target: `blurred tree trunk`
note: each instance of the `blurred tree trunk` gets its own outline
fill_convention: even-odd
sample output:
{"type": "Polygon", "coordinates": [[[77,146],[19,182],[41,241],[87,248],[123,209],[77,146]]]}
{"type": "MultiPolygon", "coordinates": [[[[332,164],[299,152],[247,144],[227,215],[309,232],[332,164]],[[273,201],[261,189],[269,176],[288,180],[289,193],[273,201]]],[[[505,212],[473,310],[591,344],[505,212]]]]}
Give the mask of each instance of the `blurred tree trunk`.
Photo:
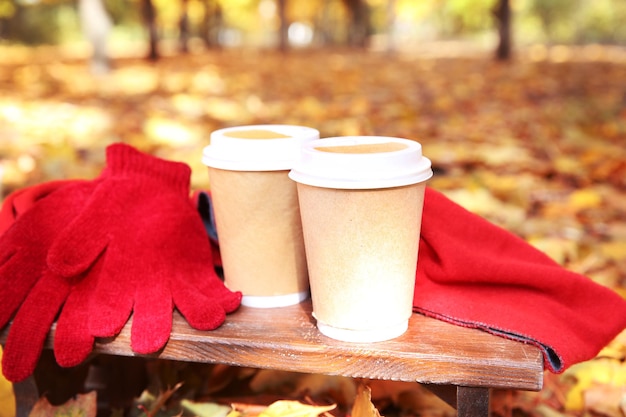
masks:
{"type": "Polygon", "coordinates": [[[189,53],[189,45],[188,45],[190,34],[188,10],[188,0],[181,0],[181,14],[179,20],[179,45],[181,53],[189,53]]]}
{"type": "Polygon", "coordinates": [[[497,22],[499,37],[499,43],[496,52],[496,59],[503,61],[511,59],[512,49],[512,14],[510,0],[499,0],[494,10],[494,12],[497,22]]]}
{"type": "Polygon", "coordinates": [[[112,22],[104,6],[102,0],[79,0],[78,5],[78,13],[83,34],[92,45],[92,53],[90,62],[91,72],[98,74],[107,73],[110,69],[110,64],[107,52],[107,40],[112,26],[112,22]]]}
{"type": "Polygon", "coordinates": [[[145,25],[147,26],[149,39],[149,48],[148,59],[153,61],[158,60],[160,55],[158,48],[158,34],[156,24],[156,10],[151,0],[141,0],[142,15],[144,20],[145,25]]]}
{"type": "Polygon", "coordinates": [[[12,0],[11,14],[5,21],[4,31],[6,40],[14,41],[28,45],[48,44],[52,44],[60,42],[61,36],[58,24],[58,6],[52,2],[39,2],[36,6],[25,2],[12,0]]]}
{"type": "Polygon", "coordinates": [[[322,0],[321,9],[317,17],[315,24],[315,36],[317,45],[327,46],[336,43],[337,39],[337,25],[335,23],[337,16],[332,12],[331,7],[332,0],[322,0]]]}
{"type": "Polygon", "coordinates": [[[287,0],[278,0],[277,3],[278,13],[280,25],[279,28],[279,50],[285,52],[288,48],[289,41],[288,38],[288,23],[286,13],[287,0]]]}
{"type": "Polygon", "coordinates": [[[561,22],[568,21],[570,25],[574,27],[576,32],[580,32],[580,20],[577,18],[578,12],[583,6],[581,0],[553,0],[549,1],[541,0],[534,0],[530,2],[530,11],[539,19],[543,31],[547,39],[548,44],[551,44],[554,39],[555,32],[555,27],[561,22]]]}
{"type": "Polygon", "coordinates": [[[388,0],[387,5],[387,13],[386,26],[387,42],[386,49],[387,53],[393,53],[395,50],[395,33],[396,11],[396,0],[388,0]]]}
{"type": "Polygon", "coordinates": [[[204,42],[206,47],[215,47],[219,46],[219,36],[223,22],[222,10],[218,0],[203,0],[204,14],[201,26],[201,37],[204,42]]]}
{"type": "Polygon", "coordinates": [[[13,6],[16,8],[12,16],[6,19],[6,23],[3,30],[5,38],[11,40],[15,40],[19,39],[20,29],[23,25],[24,13],[24,6],[19,2],[14,2],[13,6]]]}
{"type": "Polygon", "coordinates": [[[367,46],[368,37],[371,31],[370,20],[370,13],[369,8],[365,0],[342,0],[342,1],[348,12],[350,19],[348,34],[348,43],[352,46],[363,47],[367,46]]]}

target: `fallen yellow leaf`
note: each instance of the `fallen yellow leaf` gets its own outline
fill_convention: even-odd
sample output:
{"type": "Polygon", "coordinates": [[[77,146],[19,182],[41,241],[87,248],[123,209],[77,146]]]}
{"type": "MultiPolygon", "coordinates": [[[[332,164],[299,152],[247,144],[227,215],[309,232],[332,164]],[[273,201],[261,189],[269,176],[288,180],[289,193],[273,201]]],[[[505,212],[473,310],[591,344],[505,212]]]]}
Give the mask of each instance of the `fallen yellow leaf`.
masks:
{"type": "Polygon", "coordinates": [[[602,253],[605,257],[610,259],[617,260],[626,259],[626,241],[613,241],[611,242],[602,243],[600,247],[602,253]]]}
{"type": "Polygon", "coordinates": [[[581,189],[573,192],[569,197],[569,203],[574,209],[579,210],[599,207],[602,203],[602,198],[595,190],[589,189],[581,189]]]}
{"type": "Polygon", "coordinates": [[[351,417],[380,417],[380,414],[371,401],[371,389],[365,385],[361,384],[358,388],[356,397],[352,408],[351,417]]]}
{"type": "Polygon", "coordinates": [[[585,392],[597,384],[618,387],[626,385],[626,366],[619,361],[607,358],[600,358],[593,360],[584,362],[574,365],[563,374],[564,378],[572,377],[576,380],[576,384],[572,388],[566,395],[565,409],[571,411],[583,410],[585,406],[584,398],[585,392]]]}
{"type": "Polygon", "coordinates": [[[181,406],[185,409],[192,413],[197,417],[227,417],[232,411],[231,407],[218,404],[214,403],[208,403],[196,402],[185,399],[181,400],[181,406]]]}
{"type": "Polygon", "coordinates": [[[2,354],[2,346],[0,346],[0,417],[11,417],[15,416],[15,399],[11,382],[10,382],[3,377],[1,364],[2,354]]]}
{"type": "Polygon", "coordinates": [[[258,417],[316,417],[337,407],[335,404],[326,406],[316,406],[304,404],[297,401],[281,400],[273,403],[262,412],[258,417]]]}
{"type": "Polygon", "coordinates": [[[40,398],[33,408],[28,417],[48,417],[52,416],[57,417],[96,417],[97,411],[97,395],[95,391],[84,394],[78,394],[76,398],[70,400],[64,404],[59,406],[54,406],[44,397],[40,398]]]}

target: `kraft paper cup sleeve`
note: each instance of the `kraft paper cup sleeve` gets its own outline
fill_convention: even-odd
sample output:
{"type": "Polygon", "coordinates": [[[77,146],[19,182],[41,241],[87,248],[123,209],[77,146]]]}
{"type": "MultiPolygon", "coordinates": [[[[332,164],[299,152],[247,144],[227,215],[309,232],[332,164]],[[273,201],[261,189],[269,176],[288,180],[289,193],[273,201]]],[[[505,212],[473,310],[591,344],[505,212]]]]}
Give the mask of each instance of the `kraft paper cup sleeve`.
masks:
{"type": "Polygon", "coordinates": [[[267,308],[298,304],[304,296],[299,293],[307,291],[304,297],[308,297],[308,278],[296,186],[287,176],[287,171],[238,171],[209,168],[216,223],[226,285],[233,290],[241,291],[243,295],[242,304],[250,307],[267,308]]]}

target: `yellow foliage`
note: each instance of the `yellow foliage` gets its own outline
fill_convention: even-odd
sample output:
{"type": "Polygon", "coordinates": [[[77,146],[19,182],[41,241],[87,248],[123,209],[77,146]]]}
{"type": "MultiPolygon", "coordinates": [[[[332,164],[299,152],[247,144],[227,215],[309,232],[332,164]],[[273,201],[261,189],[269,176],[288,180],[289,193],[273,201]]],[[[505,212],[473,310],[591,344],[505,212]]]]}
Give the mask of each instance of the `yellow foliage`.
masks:
{"type": "Polygon", "coordinates": [[[64,404],[57,406],[52,405],[45,396],[40,398],[33,408],[28,417],[46,417],[50,416],[61,417],[96,417],[97,409],[97,395],[95,391],[92,391],[85,394],[78,394],[75,399],[71,399],[64,404]]]}
{"type": "Polygon", "coordinates": [[[422,19],[427,17],[433,8],[437,6],[431,2],[425,2],[409,0],[401,0],[396,2],[396,14],[404,18],[411,19],[422,19]]]}
{"type": "Polygon", "coordinates": [[[619,260],[622,259],[626,259],[626,241],[614,241],[612,242],[601,243],[601,251],[604,256],[609,259],[619,260]]]}
{"type": "Polygon", "coordinates": [[[8,18],[12,17],[15,13],[16,9],[12,1],[0,1],[0,17],[4,18],[8,18]]]}
{"type": "Polygon", "coordinates": [[[258,417],[316,417],[320,415],[336,408],[336,405],[322,406],[316,406],[308,405],[295,401],[280,400],[273,403],[262,412],[258,417]]]}
{"type": "Polygon", "coordinates": [[[13,392],[12,384],[7,380],[3,377],[2,372],[1,364],[2,354],[2,348],[0,345],[0,417],[11,417],[15,416],[15,400],[13,392]]]}
{"type": "Polygon", "coordinates": [[[578,246],[577,242],[567,238],[561,237],[542,237],[532,236],[527,239],[528,243],[543,252],[559,264],[563,265],[568,261],[574,261],[578,260],[579,256],[578,246]]]}
{"type": "Polygon", "coordinates": [[[232,411],[231,407],[214,403],[209,403],[195,402],[184,398],[181,402],[182,407],[190,412],[195,416],[200,417],[227,417],[232,411]]]}
{"type": "Polygon", "coordinates": [[[304,21],[313,22],[316,20],[316,16],[319,12],[324,6],[320,0],[308,0],[304,1],[288,2],[287,5],[287,14],[291,20],[296,21],[304,21]]]}
{"type": "Polygon", "coordinates": [[[599,358],[594,360],[580,363],[573,366],[562,376],[565,378],[574,378],[576,383],[566,395],[565,408],[571,411],[581,410],[585,409],[584,393],[592,387],[598,384],[618,387],[626,385],[626,364],[612,359],[607,359],[599,358]]]}
{"type": "Polygon", "coordinates": [[[181,122],[157,117],[151,117],[146,122],[144,126],[144,131],[147,137],[157,143],[171,145],[182,146],[197,143],[200,135],[181,122]]]}
{"type": "Polygon", "coordinates": [[[591,189],[581,189],[573,192],[569,197],[569,204],[573,206],[573,208],[578,210],[599,207],[602,203],[602,197],[595,191],[591,189]]]}
{"type": "Polygon", "coordinates": [[[380,417],[380,414],[373,404],[371,400],[371,389],[367,386],[361,384],[358,388],[358,392],[353,405],[351,412],[351,417],[380,417]]]}

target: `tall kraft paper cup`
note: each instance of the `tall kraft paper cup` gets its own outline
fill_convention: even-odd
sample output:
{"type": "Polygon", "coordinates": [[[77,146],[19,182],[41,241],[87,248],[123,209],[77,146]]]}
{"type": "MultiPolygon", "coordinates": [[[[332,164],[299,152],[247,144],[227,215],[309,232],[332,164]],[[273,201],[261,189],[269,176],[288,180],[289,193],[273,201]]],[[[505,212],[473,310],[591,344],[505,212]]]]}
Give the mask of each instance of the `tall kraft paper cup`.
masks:
{"type": "Polygon", "coordinates": [[[314,316],[319,330],[331,338],[353,342],[373,342],[391,339],[401,335],[407,330],[412,309],[425,183],[432,176],[431,161],[422,156],[421,144],[411,140],[386,137],[357,136],[320,139],[303,145],[300,159],[289,175],[297,184],[308,265],[314,316]]]}
{"type": "Polygon", "coordinates": [[[252,125],[222,129],[212,132],[209,145],[203,149],[203,163],[208,166],[210,186],[226,286],[243,294],[242,305],[261,308],[281,307],[296,304],[307,298],[309,294],[308,276],[296,186],[287,175],[298,157],[301,146],[305,143],[319,138],[319,131],[309,127],[286,125],[252,125]]]}

